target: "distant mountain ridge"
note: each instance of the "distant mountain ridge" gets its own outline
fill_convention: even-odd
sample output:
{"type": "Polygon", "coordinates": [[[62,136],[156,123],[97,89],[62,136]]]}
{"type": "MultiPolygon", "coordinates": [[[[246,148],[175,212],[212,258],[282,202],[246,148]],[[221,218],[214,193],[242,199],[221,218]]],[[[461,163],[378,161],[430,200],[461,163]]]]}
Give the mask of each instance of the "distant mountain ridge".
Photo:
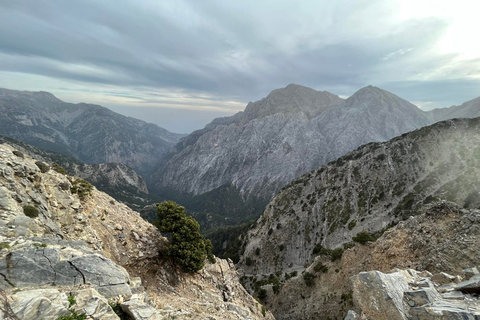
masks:
{"type": "Polygon", "coordinates": [[[97,105],[81,103],[77,104],[65,103],[50,93],[44,92],[35,92],[0,89],[0,111],[2,115],[0,122],[0,134],[22,141],[41,148],[58,152],[73,156],[87,163],[103,163],[110,162],[123,163],[133,168],[138,172],[144,174],[148,173],[155,165],[183,135],[172,133],[156,125],[118,114],[106,108],[97,105]]]}
{"type": "Polygon", "coordinates": [[[245,110],[229,117],[215,119],[203,129],[194,132],[181,140],[164,159],[148,182],[155,192],[168,193],[187,204],[191,203],[195,210],[235,216],[243,214],[250,216],[258,211],[283,186],[297,177],[345,154],[366,143],[386,141],[402,134],[431,124],[440,119],[454,117],[460,115],[473,117],[480,108],[479,99],[473,100],[457,110],[453,107],[439,111],[424,112],[413,104],[389,92],[373,86],[362,88],[345,100],[329,92],[319,91],[291,83],[286,87],[272,91],[266,98],[248,104],[245,110]],[[234,209],[226,207],[232,197],[242,199],[247,206],[237,205],[234,209]],[[202,206],[201,202],[208,202],[209,206],[202,206]]]}

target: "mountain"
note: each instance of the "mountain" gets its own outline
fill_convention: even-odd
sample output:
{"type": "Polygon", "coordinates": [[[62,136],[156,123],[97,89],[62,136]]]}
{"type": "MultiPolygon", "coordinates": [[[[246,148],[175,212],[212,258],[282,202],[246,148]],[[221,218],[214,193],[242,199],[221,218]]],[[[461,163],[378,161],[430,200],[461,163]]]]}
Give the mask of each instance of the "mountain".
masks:
{"type": "Polygon", "coordinates": [[[175,197],[188,207],[196,211],[206,211],[225,217],[238,223],[245,222],[237,217],[254,218],[273,195],[288,182],[368,142],[388,140],[398,135],[431,124],[431,117],[412,104],[387,91],[371,86],[363,88],[346,100],[327,92],[292,84],[284,88],[275,90],[262,100],[248,104],[245,110],[231,117],[216,119],[202,130],[197,131],[183,139],[174,147],[149,182],[152,190],[175,197]]]}
{"type": "Polygon", "coordinates": [[[88,184],[78,184],[78,179],[52,170],[46,171],[36,163],[41,159],[34,159],[5,144],[0,144],[0,181],[5,182],[0,185],[0,291],[2,295],[0,307],[3,318],[28,320],[79,319],[115,320],[126,319],[261,319],[274,320],[273,316],[247,293],[239,282],[238,274],[231,262],[216,258],[214,263],[207,262],[204,268],[196,273],[183,273],[180,268],[165,256],[168,241],[154,226],[140,218],[138,213],[88,184]]]}
{"type": "MultiPolygon", "coordinates": [[[[398,312],[393,304],[389,307],[378,299],[382,296],[389,302],[394,295],[409,301],[410,286],[400,286],[398,281],[391,285],[376,281],[378,271],[389,272],[398,268],[407,269],[405,275],[413,277],[409,282],[416,288],[428,286],[443,293],[440,281],[441,277],[458,282],[463,278],[449,278],[440,272],[460,274],[464,268],[477,266],[480,234],[480,118],[447,120],[404,134],[387,142],[367,144],[324,166],[305,175],[283,188],[271,201],[249,231],[236,240],[235,246],[242,255],[237,266],[242,272],[242,282],[248,290],[262,300],[278,319],[346,319],[347,311],[357,306],[366,314],[398,312]],[[382,289],[398,288],[402,293],[385,294],[382,289]],[[416,284],[425,282],[428,276],[433,279],[424,285],[416,284]],[[421,277],[414,277],[416,273],[412,268],[420,271],[421,277]]],[[[430,309],[444,315],[443,319],[457,319],[451,313],[464,311],[452,306],[450,300],[442,300],[436,304],[417,301],[404,310],[419,312],[418,319],[432,319],[430,309]]],[[[478,316],[478,310],[474,308],[471,312],[478,316]]],[[[471,302],[479,306],[478,298],[471,302]]],[[[457,293],[462,300],[465,294],[457,293]]],[[[480,293],[480,284],[475,289],[480,293]]],[[[394,319],[407,319],[401,316],[394,319]]]]}
{"type": "Polygon", "coordinates": [[[468,101],[459,106],[454,106],[447,108],[440,108],[434,109],[428,112],[431,116],[434,122],[451,119],[458,118],[469,118],[480,117],[480,96],[478,98],[468,101]]]}
{"type": "Polygon", "coordinates": [[[65,103],[50,93],[44,92],[34,92],[0,89],[0,111],[3,115],[0,119],[0,134],[9,137],[19,140],[40,148],[58,152],[75,157],[86,163],[124,163],[142,174],[147,174],[154,166],[182,136],[168,131],[153,124],[115,113],[106,108],[96,105],[81,103],[77,104],[65,103]]]}
{"type": "Polygon", "coordinates": [[[388,142],[367,144],[325,166],[313,171],[288,185],[271,200],[261,217],[245,237],[244,251],[240,264],[247,274],[270,274],[279,270],[292,271],[311,263],[322,247],[332,251],[361,236],[368,239],[368,235],[361,232],[375,234],[415,214],[422,205],[441,199],[452,201],[466,208],[480,208],[480,118],[470,119],[456,119],[438,123],[403,135],[388,142]]]}
{"type": "Polygon", "coordinates": [[[155,202],[159,201],[150,196],[144,179],[131,168],[126,165],[117,163],[87,164],[83,163],[76,158],[51,151],[44,150],[10,138],[0,136],[0,142],[14,147],[17,151],[35,158],[46,163],[52,170],[61,170],[55,163],[65,170],[69,175],[81,177],[94,185],[100,190],[105,192],[116,199],[125,203],[131,207],[140,208],[146,205],[155,202]]]}
{"type": "MultiPolygon", "coordinates": [[[[365,314],[364,319],[416,319],[420,320],[441,319],[474,319],[480,315],[480,298],[474,294],[460,291],[462,278],[468,283],[475,282],[470,279],[480,267],[480,222],[478,209],[464,209],[450,202],[444,201],[423,206],[417,214],[389,229],[377,240],[361,244],[357,243],[347,246],[342,255],[333,261],[327,250],[318,253],[312,263],[295,272],[278,272],[272,276],[242,277],[244,285],[257,295],[264,289],[262,302],[274,315],[277,320],[308,319],[362,319],[361,313],[365,314]],[[347,317],[354,309],[358,317],[347,317]],[[445,290],[455,290],[445,294],[445,290]]],[[[477,283],[477,292],[480,292],[480,287],[477,283]]]]}

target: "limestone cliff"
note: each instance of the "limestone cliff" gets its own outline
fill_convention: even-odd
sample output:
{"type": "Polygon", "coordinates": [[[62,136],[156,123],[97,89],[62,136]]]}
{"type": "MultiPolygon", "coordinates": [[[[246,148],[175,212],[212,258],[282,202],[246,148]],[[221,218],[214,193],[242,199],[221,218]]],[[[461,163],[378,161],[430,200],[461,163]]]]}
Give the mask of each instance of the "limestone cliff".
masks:
{"type": "Polygon", "coordinates": [[[80,180],[45,168],[37,160],[18,153],[10,146],[0,143],[0,275],[0,285],[7,293],[6,299],[0,299],[2,308],[9,304],[17,315],[23,319],[55,319],[62,314],[68,314],[70,309],[80,313],[86,312],[88,319],[119,319],[109,304],[119,307],[133,319],[274,319],[240,286],[235,268],[228,261],[217,259],[217,263],[208,265],[197,274],[183,274],[168,260],[162,256],[162,250],[167,240],[150,224],[141,219],[138,213],[80,180]],[[70,293],[75,296],[77,303],[69,306],[67,297],[70,293]]]}

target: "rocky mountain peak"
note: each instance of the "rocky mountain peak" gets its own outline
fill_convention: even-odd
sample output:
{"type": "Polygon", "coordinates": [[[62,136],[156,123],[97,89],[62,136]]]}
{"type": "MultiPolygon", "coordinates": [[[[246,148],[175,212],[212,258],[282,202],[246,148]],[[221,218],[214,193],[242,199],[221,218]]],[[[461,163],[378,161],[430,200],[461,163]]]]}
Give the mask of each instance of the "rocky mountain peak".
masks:
{"type": "Polygon", "coordinates": [[[345,101],[345,106],[351,108],[360,109],[368,109],[372,108],[386,110],[400,109],[406,112],[416,112],[421,111],[418,107],[392,93],[374,86],[369,85],[369,86],[362,88],[356,92],[350,97],[345,101]]]}
{"type": "Polygon", "coordinates": [[[295,84],[290,84],[284,88],[274,90],[265,98],[253,103],[249,103],[245,111],[245,119],[250,120],[256,118],[261,118],[279,113],[288,114],[303,114],[310,119],[334,105],[341,103],[343,99],[327,91],[318,91],[310,88],[295,84]]]}

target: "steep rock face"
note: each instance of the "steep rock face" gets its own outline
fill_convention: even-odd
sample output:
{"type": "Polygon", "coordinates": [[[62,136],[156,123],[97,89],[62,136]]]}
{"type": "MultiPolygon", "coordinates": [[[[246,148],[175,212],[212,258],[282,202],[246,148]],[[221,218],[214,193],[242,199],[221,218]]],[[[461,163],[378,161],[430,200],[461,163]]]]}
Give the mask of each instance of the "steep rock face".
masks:
{"type": "Polygon", "coordinates": [[[364,230],[370,233],[375,233],[414,214],[417,207],[437,199],[445,199],[457,202],[464,207],[477,207],[480,202],[480,119],[460,119],[446,121],[409,133],[385,143],[372,143],[364,146],[327,165],[304,176],[286,187],[272,199],[261,217],[247,235],[244,254],[240,263],[246,274],[269,274],[281,270],[286,271],[300,268],[314,258],[313,251],[316,245],[332,249],[351,241],[354,236],[364,230]],[[261,252],[260,258],[255,252],[261,252]]]}
{"type": "Polygon", "coordinates": [[[311,119],[316,115],[341,102],[340,98],[328,92],[320,92],[296,85],[290,85],[285,88],[273,91],[269,96],[257,102],[249,104],[244,112],[229,118],[216,119],[202,131],[193,133],[177,145],[168,162],[162,166],[155,176],[155,186],[160,189],[170,188],[186,194],[199,195],[225,185],[232,185],[242,194],[246,196],[252,194],[269,197],[280,187],[295,177],[319,165],[322,160],[317,151],[305,152],[315,146],[315,150],[321,150],[326,143],[324,138],[318,131],[311,119]]]}
{"type": "Polygon", "coordinates": [[[370,86],[362,89],[345,101],[328,92],[318,92],[312,89],[296,85],[290,85],[285,88],[273,91],[268,97],[254,103],[249,103],[244,112],[229,118],[218,119],[203,129],[190,135],[177,145],[154,177],[152,184],[159,190],[172,189],[184,194],[199,195],[226,186],[232,186],[246,199],[253,197],[268,199],[284,185],[293,179],[354,149],[367,142],[388,140],[397,135],[422,127],[431,123],[429,116],[410,103],[386,91],[370,86]]]}
{"type": "MultiPolygon", "coordinates": [[[[234,266],[227,261],[217,259],[217,264],[209,264],[197,274],[183,274],[162,254],[166,241],[154,226],[146,222],[134,211],[94,188],[81,192],[75,178],[51,170],[42,172],[36,160],[25,155],[20,157],[11,146],[0,144],[0,273],[0,286],[6,290],[7,298],[16,313],[26,319],[55,319],[62,314],[69,314],[67,295],[73,293],[77,298],[77,304],[72,307],[79,313],[86,312],[88,319],[118,319],[108,304],[107,299],[138,319],[192,319],[273,319],[270,313],[264,310],[243,288],[240,284],[234,266]]],[[[7,301],[0,298],[0,308],[7,301]]]]}
{"type": "Polygon", "coordinates": [[[101,106],[81,103],[77,104],[66,103],[46,92],[34,92],[0,89],[0,110],[2,117],[0,121],[0,134],[20,140],[38,147],[74,156],[84,162],[91,163],[102,163],[113,162],[126,164],[141,173],[147,173],[159,160],[183,136],[168,131],[155,125],[132,118],[120,115],[101,106]]]}
{"type": "MultiPolygon", "coordinates": [[[[445,277],[441,272],[453,275],[464,275],[463,269],[476,266],[480,260],[480,211],[476,209],[463,209],[454,203],[442,202],[424,206],[413,216],[389,229],[377,241],[347,246],[341,258],[332,262],[329,255],[318,253],[312,263],[297,270],[298,274],[294,276],[283,272],[279,277],[280,285],[276,294],[270,285],[263,286],[267,291],[267,296],[264,302],[277,319],[344,319],[348,311],[354,309],[359,315],[361,310],[355,308],[354,301],[361,299],[375,303],[375,289],[354,293],[350,278],[360,273],[375,270],[383,273],[414,268],[419,271],[418,277],[432,277],[433,282],[443,285],[441,293],[454,291],[456,286],[446,285],[453,281],[459,282],[461,278],[445,277]],[[312,275],[312,282],[308,286],[304,276],[307,272],[312,275]]],[[[247,287],[254,288],[255,284],[248,275],[242,278],[247,287]]],[[[269,277],[262,278],[258,274],[255,278],[258,282],[269,277]]],[[[265,252],[260,251],[259,259],[264,257],[265,252]]],[[[422,289],[421,281],[414,280],[420,283],[415,287],[422,289]]],[[[394,304],[393,300],[383,301],[389,304],[394,304]]]]}
{"type": "Polygon", "coordinates": [[[329,149],[333,157],[327,160],[333,160],[362,145],[371,142],[379,142],[386,141],[407,132],[426,126],[432,123],[427,114],[414,105],[389,92],[373,86],[369,86],[359,90],[342,104],[337,107],[330,109],[315,119],[324,136],[329,138],[329,149]]]}

